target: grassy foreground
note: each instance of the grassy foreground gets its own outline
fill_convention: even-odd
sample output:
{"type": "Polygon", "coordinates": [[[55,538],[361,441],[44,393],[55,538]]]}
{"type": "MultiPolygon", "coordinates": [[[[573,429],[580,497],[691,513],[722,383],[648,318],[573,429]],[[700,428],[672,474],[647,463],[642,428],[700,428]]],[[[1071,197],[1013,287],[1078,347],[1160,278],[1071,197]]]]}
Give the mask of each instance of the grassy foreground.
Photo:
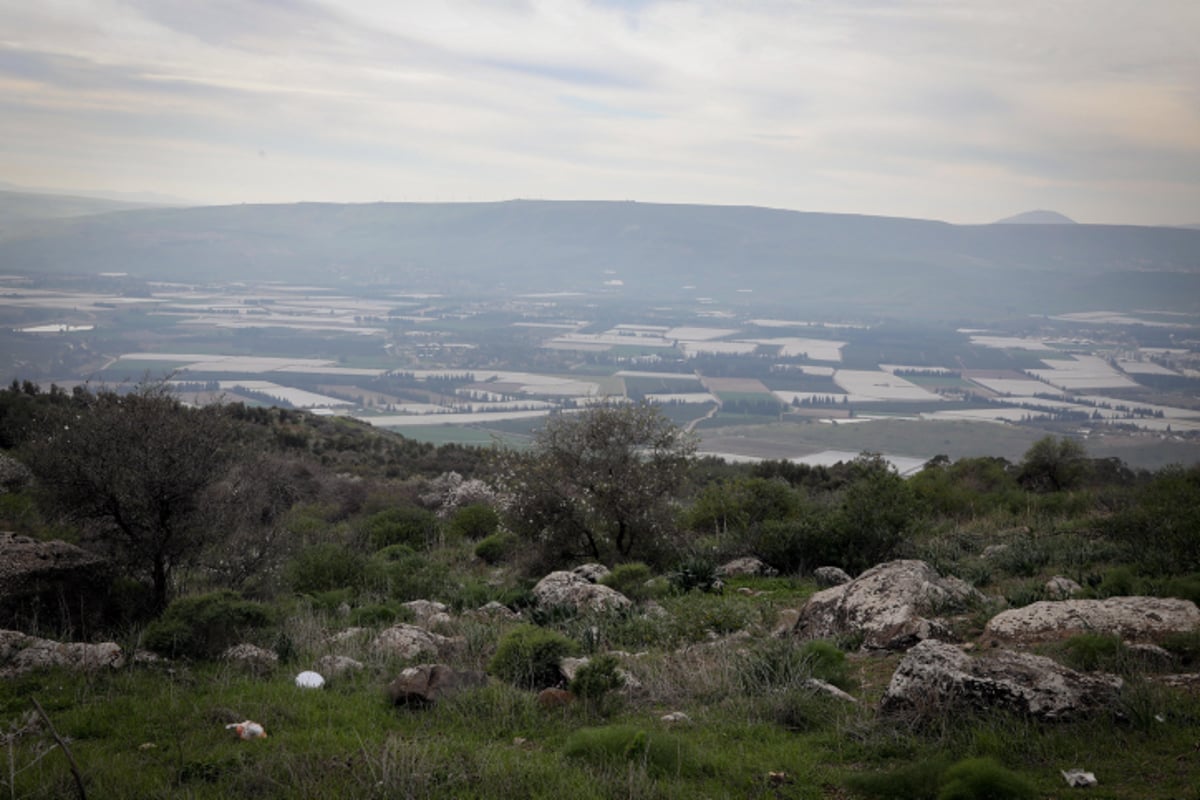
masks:
{"type": "MultiPolygon", "coordinates": [[[[77,795],[71,771],[47,730],[33,722],[31,696],[41,702],[78,763],[89,798],[534,798],[756,798],[938,797],[938,776],[959,759],[988,756],[1031,784],[1039,798],[1072,796],[1058,770],[1078,767],[1095,772],[1101,783],[1087,793],[1092,798],[1200,798],[1200,701],[1131,673],[1122,708],[1094,720],[1046,726],[1004,714],[951,716],[921,723],[882,716],[876,706],[899,656],[852,655],[830,674],[814,662],[795,659],[796,645],[771,639],[768,632],[779,609],[797,604],[812,586],[787,579],[739,579],[738,585],[765,590],[760,596],[692,594],[663,600],[667,615],[652,623],[630,616],[559,620],[558,629],[598,646],[647,645],[622,661],[643,688],[551,710],[538,705],[534,694],[498,680],[426,708],[392,708],[382,688],[406,663],[371,655],[363,639],[350,654],[361,657],[367,667],[320,690],[298,690],[292,677],[329,649],[322,636],[336,627],[334,616],[303,608],[285,622],[292,658],[266,677],[221,662],[138,665],[89,676],[46,671],[0,682],[1,797],[63,798],[77,795]],[[860,699],[856,704],[819,695],[803,684],[813,674],[830,676],[860,699]],[[223,725],[244,719],[262,722],[270,736],[256,741],[238,741],[223,725]],[[661,716],[683,710],[691,722],[668,724],[661,716]]],[[[511,622],[483,622],[459,618],[444,630],[463,642],[445,661],[464,668],[482,668],[511,622]]]]}

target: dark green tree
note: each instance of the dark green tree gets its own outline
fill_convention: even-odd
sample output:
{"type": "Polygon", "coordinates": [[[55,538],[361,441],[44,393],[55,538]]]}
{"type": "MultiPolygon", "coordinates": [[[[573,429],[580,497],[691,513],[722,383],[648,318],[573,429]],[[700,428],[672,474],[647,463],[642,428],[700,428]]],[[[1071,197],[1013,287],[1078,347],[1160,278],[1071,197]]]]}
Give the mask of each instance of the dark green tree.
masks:
{"type": "Polygon", "coordinates": [[[39,432],[25,446],[22,458],[37,478],[39,497],[45,508],[85,527],[87,533],[110,551],[134,575],[151,583],[156,611],[166,607],[175,573],[193,564],[204,548],[215,540],[221,526],[214,524],[209,492],[223,479],[237,454],[236,428],[220,408],[192,409],[180,404],[164,384],[150,384],[125,395],[108,390],[76,397],[75,402],[44,417],[39,432]]]}
{"type": "Polygon", "coordinates": [[[1056,492],[1078,487],[1086,478],[1089,465],[1083,445],[1068,437],[1046,436],[1034,443],[1025,454],[1019,468],[1017,480],[1026,489],[1038,492],[1056,492]]]}

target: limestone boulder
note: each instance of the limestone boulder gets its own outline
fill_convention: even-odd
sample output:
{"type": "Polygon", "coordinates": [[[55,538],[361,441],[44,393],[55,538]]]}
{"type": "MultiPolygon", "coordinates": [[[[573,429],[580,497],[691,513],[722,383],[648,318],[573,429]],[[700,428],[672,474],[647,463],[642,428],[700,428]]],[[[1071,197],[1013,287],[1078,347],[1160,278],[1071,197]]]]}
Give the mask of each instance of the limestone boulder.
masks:
{"type": "Polygon", "coordinates": [[[822,566],[813,571],[814,578],[819,586],[826,588],[837,586],[850,582],[852,580],[851,576],[839,567],[833,566],[822,566]]]}
{"type": "Polygon", "coordinates": [[[1193,601],[1171,598],[1130,596],[1102,599],[1079,599],[1036,602],[1024,607],[1002,611],[990,619],[985,627],[984,638],[994,643],[1014,642],[1027,643],[1058,640],[1082,633],[1095,633],[1115,635],[1132,642],[1153,642],[1169,634],[1190,632],[1200,630],[1200,610],[1193,601]]]}
{"type": "Polygon", "coordinates": [[[1045,583],[1044,588],[1047,597],[1052,600],[1063,600],[1071,598],[1081,591],[1082,587],[1075,581],[1064,576],[1054,576],[1045,583]]]}
{"type": "Polygon", "coordinates": [[[371,643],[371,649],[375,654],[406,659],[413,659],[423,656],[435,656],[454,647],[458,643],[455,639],[430,632],[418,626],[402,623],[393,626],[379,633],[371,643]]]}
{"type": "Polygon", "coordinates": [[[265,674],[271,672],[278,666],[279,658],[275,652],[249,643],[241,643],[230,647],[222,653],[221,659],[258,674],[265,674]]]}
{"type": "Polygon", "coordinates": [[[421,599],[408,602],[401,604],[412,612],[416,624],[422,627],[431,628],[453,622],[449,607],[440,602],[421,599]]]}
{"type": "Polygon", "coordinates": [[[64,668],[73,671],[91,672],[103,669],[118,669],[125,665],[125,658],[121,647],[114,642],[90,643],[66,643],[30,636],[14,631],[0,631],[0,676],[14,676],[41,669],[64,668]]]}
{"type": "Polygon", "coordinates": [[[816,593],[801,609],[792,634],[803,639],[861,637],[863,649],[903,650],[926,638],[950,638],[950,630],[938,615],[963,611],[983,599],[981,594],[960,579],[941,576],[930,564],[917,560],[899,560],[875,566],[851,581],[816,593]]]}
{"type": "Polygon", "coordinates": [[[483,672],[474,670],[458,670],[444,664],[420,664],[404,669],[388,686],[385,693],[394,705],[427,705],[468,689],[486,686],[488,681],[487,675],[483,672]]]}
{"type": "Polygon", "coordinates": [[[364,667],[363,663],[353,658],[342,655],[326,655],[317,660],[314,664],[314,670],[330,679],[334,679],[361,671],[364,667]]]}
{"type": "Polygon", "coordinates": [[[67,542],[57,541],[44,542],[0,530],[0,625],[20,626],[19,621],[49,612],[65,614],[70,622],[82,619],[80,609],[102,610],[108,582],[106,559],[67,542]]]}
{"type": "Polygon", "coordinates": [[[931,639],[918,643],[907,652],[894,673],[882,703],[885,711],[927,716],[940,715],[957,710],[1005,710],[1022,713],[1044,721],[1073,719],[1115,707],[1123,684],[1119,677],[1103,673],[1079,673],[1043,656],[1007,650],[990,651],[978,657],[972,657],[953,644],[931,639]]]}
{"type": "Polygon", "coordinates": [[[631,601],[621,593],[609,587],[594,583],[572,572],[564,571],[556,571],[547,575],[536,584],[532,591],[538,607],[546,609],[561,607],[569,607],[581,612],[601,612],[627,609],[632,605],[631,601]]]}

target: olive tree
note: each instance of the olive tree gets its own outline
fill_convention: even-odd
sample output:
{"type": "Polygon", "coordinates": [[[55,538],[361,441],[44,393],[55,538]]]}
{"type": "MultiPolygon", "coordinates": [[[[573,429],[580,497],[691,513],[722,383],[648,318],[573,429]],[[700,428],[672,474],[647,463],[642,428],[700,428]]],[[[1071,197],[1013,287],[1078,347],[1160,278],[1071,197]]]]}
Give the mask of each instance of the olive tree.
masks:
{"type": "Polygon", "coordinates": [[[685,479],[696,446],[693,437],[668,420],[654,404],[607,404],[551,416],[528,452],[505,454],[500,478],[505,494],[505,518],[510,529],[542,545],[551,558],[564,559],[583,557],[604,560],[650,557],[673,529],[676,493],[685,479]]]}
{"type": "Polygon", "coordinates": [[[151,384],[124,395],[113,391],[80,392],[68,406],[57,409],[42,421],[41,430],[26,445],[24,459],[36,477],[39,496],[47,509],[83,526],[135,575],[150,582],[156,611],[166,606],[174,573],[193,563],[215,534],[209,522],[208,492],[224,478],[235,457],[237,437],[233,423],[219,408],[191,409],[180,404],[164,384],[151,384]]]}

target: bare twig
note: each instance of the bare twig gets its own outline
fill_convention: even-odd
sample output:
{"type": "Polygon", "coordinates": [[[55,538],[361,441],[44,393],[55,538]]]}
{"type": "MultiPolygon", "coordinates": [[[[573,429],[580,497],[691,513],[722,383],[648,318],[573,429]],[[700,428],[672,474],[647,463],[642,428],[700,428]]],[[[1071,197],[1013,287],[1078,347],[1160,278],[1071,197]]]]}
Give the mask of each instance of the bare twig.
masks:
{"type": "Polygon", "coordinates": [[[60,736],[46,712],[35,697],[30,697],[31,702],[45,723],[52,736],[63,752],[68,761],[71,771],[73,775],[80,800],[86,800],[86,792],[82,776],[78,766],[65,740],[60,736]]]}

